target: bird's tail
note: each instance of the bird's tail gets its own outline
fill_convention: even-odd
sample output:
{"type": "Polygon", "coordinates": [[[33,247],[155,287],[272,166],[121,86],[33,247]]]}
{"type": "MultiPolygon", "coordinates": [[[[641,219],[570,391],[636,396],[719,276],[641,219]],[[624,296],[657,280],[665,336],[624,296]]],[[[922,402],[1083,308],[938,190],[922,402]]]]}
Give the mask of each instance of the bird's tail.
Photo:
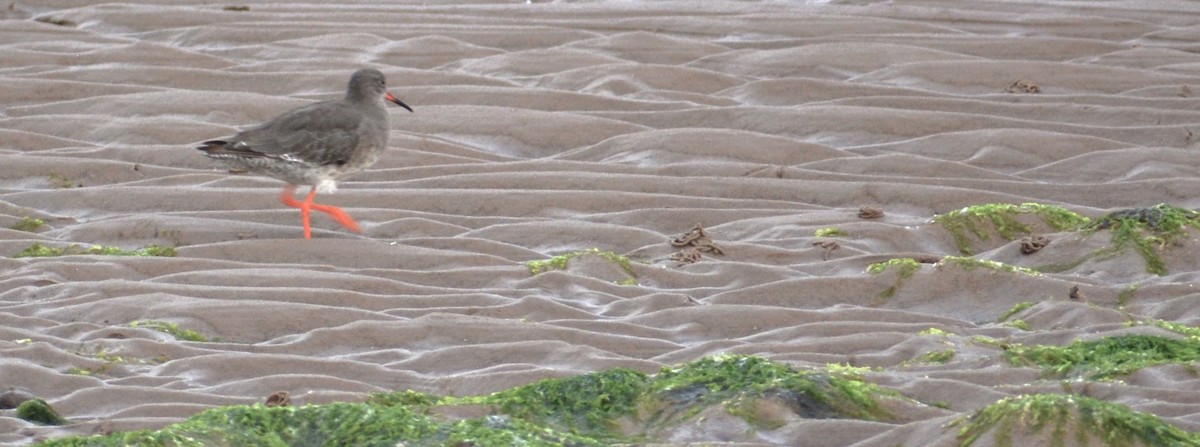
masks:
{"type": "Polygon", "coordinates": [[[204,141],[201,146],[195,148],[210,155],[218,155],[226,152],[225,149],[228,144],[228,141],[216,140],[204,141]]]}
{"type": "MultiPolygon", "coordinates": [[[[221,159],[225,160],[234,159],[243,154],[228,150],[230,147],[229,142],[221,140],[204,141],[201,146],[197,146],[196,149],[202,151],[207,156],[216,159],[221,159]]],[[[246,168],[233,166],[235,167],[228,167],[229,172],[235,174],[241,174],[249,171],[246,168]]]]}

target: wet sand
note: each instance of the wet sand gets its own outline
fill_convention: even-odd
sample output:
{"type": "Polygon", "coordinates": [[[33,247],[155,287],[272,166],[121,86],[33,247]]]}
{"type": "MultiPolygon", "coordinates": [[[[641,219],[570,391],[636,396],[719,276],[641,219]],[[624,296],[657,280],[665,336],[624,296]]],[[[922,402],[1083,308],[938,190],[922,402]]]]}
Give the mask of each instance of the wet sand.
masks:
{"type": "MultiPolygon", "coordinates": [[[[755,354],[804,369],[839,363],[872,368],[867,379],[931,406],[918,419],[899,423],[808,419],[765,433],[681,438],[677,442],[733,441],[767,445],[954,445],[955,430],[944,424],[1007,396],[1064,390],[1059,381],[1004,361],[1001,348],[971,340],[1054,345],[1129,333],[1178,334],[1128,322],[1153,319],[1200,326],[1194,232],[1161,249],[1166,274],[1153,275],[1137,252],[1090,256],[1110,244],[1110,232],[1044,232],[1050,244],[1023,255],[1020,240],[970,238],[973,256],[1023,267],[1066,266],[1041,276],[925,264],[888,297],[895,273],[868,274],[869,264],[907,257],[932,260],[963,253],[934,216],[976,204],[1036,202],[1096,218],[1116,210],[1166,203],[1194,210],[1200,189],[1200,12],[1189,2],[731,2],[466,3],[447,7],[418,2],[248,3],[245,11],[161,1],[112,4],[56,0],[2,5],[0,29],[0,386],[17,386],[47,401],[77,425],[41,428],[0,411],[0,442],[18,445],[61,435],[160,427],[214,406],[261,402],[275,391],[288,391],[295,405],[363,400],[369,393],[405,389],[455,396],[488,393],[543,379],[625,366],[645,372],[719,353],[755,354]],[[223,172],[192,148],[301,105],[341,94],[348,74],[361,67],[378,67],[415,114],[393,108],[390,146],[377,164],[317,201],[342,207],[360,222],[362,234],[350,233],[315,213],[313,240],[303,241],[298,211],[278,204],[279,180],[223,172]],[[31,245],[176,246],[176,257],[78,256],[11,258],[31,245]],[[580,256],[559,270],[532,275],[525,263],[592,248],[629,257],[633,275],[597,256],[580,256]],[[688,248],[670,244],[699,223],[724,254],[703,251],[690,263],[670,258],[688,248]],[[129,322],[164,320],[212,340],[191,343],[129,322]],[[6,229],[27,216],[46,222],[34,232],[6,229]],[[946,363],[917,362],[925,353],[955,351],[946,363]],[[1012,307],[1027,300],[1035,305],[999,322],[1012,307]],[[878,219],[858,216],[864,205],[884,212],[878,219]],[[1077,285],[1087,300],[1067,297],[1077,285]],[[829,227],[844,234],[816,236],[829,227]]],[[[1200,431],[1200,394],[1193,364],[1145,368],[1117,381],[1086,383],[1086,395],[1156,415],[1185,430],[1200,431]]]]}

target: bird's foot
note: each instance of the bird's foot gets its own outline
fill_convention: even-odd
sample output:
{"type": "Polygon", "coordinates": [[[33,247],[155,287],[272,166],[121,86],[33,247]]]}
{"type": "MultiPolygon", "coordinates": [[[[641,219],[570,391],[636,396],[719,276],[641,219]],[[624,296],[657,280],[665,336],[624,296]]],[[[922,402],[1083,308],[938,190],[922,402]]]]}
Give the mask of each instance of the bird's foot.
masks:
{"type": "Polygon", "coordinates": [[[311,239],[311,233],[310,214],[311,210],[315,210],[325,213],[338,223],[349,230],[356,233],[361,233],[360,228],[354,219],[345,212],[339,208],[334,206],[312,203],[318,188],[314,186],[307,195],[304,201],[298,201],[294,199],[295,186],[288,184],[283,190],[280,197],[280,201],[287,206],[297,208],[301,211],[305,239],[311,239]]]}

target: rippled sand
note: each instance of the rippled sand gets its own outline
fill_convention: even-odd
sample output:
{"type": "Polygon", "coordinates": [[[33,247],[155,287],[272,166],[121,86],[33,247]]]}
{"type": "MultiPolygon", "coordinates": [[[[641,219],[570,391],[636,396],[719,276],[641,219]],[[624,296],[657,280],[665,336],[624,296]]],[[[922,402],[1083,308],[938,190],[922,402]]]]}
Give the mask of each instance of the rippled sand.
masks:
{"type": "MultiPolygon", "coordinates": [[[[1019,240],[971,240],[977,257],[1025,267],[1068,266],[1040,276],[926,265],[884,298],[896,275],[866,273],[867,265],[903,256],[929,260],[961,254],[952,235],[930,218],[973,204],[1038,202],[1096,218],[1115,210],[1164,204],[1200,208],[1200,54],[1200,13],[1192,2],[943,1],[883,2],[608,2],[424,4],[420,2],[248,3],[180,6],[167,0],[114,4],[49,0],[0,6],[0,227],[30,216],[46,223],[34,233],[0,228],[0,381],[45,399],[77,425],[46,429],[0,411],[0,442],[18,444],[60,435],[161,427],[213,406],[260,402],[275,391],[289,391],[295,404],[360,401],[370,392],[408,389],[452,396],[487,393],[539,380],[623,366],[646,372],[722,352],[759,355],[804,369],[838,363],[874,368],[866,378],[931,406],[912,421],[805,420],[771,431],[697,435],[677,442],[721,441],[812,446],[954,445],[955,429],[944,424],[1012,394],[1064,391],[1061,382],[1004,361],[1000,347],[971,341],[983,336],[1010,343],[1054,345],[1126,333],[1177,334],[1128,321],[1154,319],[1200,326],[1195,286],[1200,264],[1193,233],[1162,248],[1167,274],[1153,275],[1135,252],[1089,257],[1110,243],[1110,231],[1046,233],[1051,243],[1037,253],[1022,255],[1019,240]],[[312,101],[339,95],[350,72],[366,65],[386,72],[392,91],[417,111],[392,110],[391,146],[378,163],[318,200],[344,208],[361,223],[363,234],[348,233],[323,215],[314,216],[314,240],[303,241],[298,212],[278,204],[279,180],[221,172],[191,147],[312,101]],[[174,258],[90,256],[10,258],[35,242],[47,245],[177,246],[174,258]],[[573,259],[566,270],[532,275],[524,263],[591,248],[629,256],[634,276],[595,255],[573,259]],[[704,253],[690,265],[669,258],[683,250],[668,243],[700,224],[725,254],[704,253]],[[130,321],[172,322],[216,342],[186,342],[130,321]],[[1024,300],[1036,304],[1016,315],[1030,330],[997,321],[1024,300]],[[917,361],[923,355],[953,349],[956,355],[944,364],[917,361]],[[862,205],[883,210],[881,219],[859,218],[862,205]],[[1085,292],[1087,301],[1067,298],[1072,285],[1085,292]],[[840,228],[842,236],[815,236],[823,228],[840,228]]],[[[1200,431],[1200,384],[1191,365],[1148,367],[1114,382],[1075,384],[1077,392],[1153,414],[1188,431],[1200,431]]]]}

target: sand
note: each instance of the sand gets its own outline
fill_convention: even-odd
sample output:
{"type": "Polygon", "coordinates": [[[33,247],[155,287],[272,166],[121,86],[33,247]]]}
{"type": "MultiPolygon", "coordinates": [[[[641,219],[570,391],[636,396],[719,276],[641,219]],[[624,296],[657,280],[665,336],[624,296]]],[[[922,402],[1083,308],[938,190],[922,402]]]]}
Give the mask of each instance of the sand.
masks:
{"type": "MultiPolygon", "coordinates": [[[[1037,202],[1096,218],[1115,210],[1164,204],[1200,208],[1200,54],[1200,10],[1188,1],[624,2],[483,2],[193,3],[153,0],[98,5],[76,0],[0,4],[0,361],[0,386],[18,387],[46,400],[75,424],[60,428],[37,426],[0,411],[0,443],[23,445],[65,435],[160,427],[214,406],[261,402],[275,391],[288,391],[294,405],[363,400],[369,393],[407,389],[454,396],[488,393],[539,380],[624,366],[645,372],[719,353],[755,354],[804,369],[839,363],[872,368],[865,378],[930,406],[907,422],[808,420],[758,434],[706,432],[676,442],[733,441],[756,445],[954,445],[955,430],[945,424],[1006,396],[1064,390],[1058,380],[1003,360],[1001,348],[971,340],[1054,345],[1126,333],[1176,334],[1132,321],[1155,319],[1200,326],[1200,263],[1193,232],[1161,249],[1167,272],[1156,276],[1137,253],[1087,257],[1109,243],[1110,233],[1048,232],[1049,246],[1025,256],[1017,240],[972,241],[975,257],[1027,267],[1085,261],[1039,276],[925,264],[886,298],[894,273],[867,274],[868,265],[904,256],[931,260],[960,253],[953,236],[931,218],[972,204],[1037,202]],[[303,241],[298,212],[278,204],[279,180],[222,172],[192,147],[303,104],[340,95],[348,74],[361,66],[382,69],[393,92],[417,113],[393,109],[390,147],[377,164],[317,200],[344,208],[362,225],[362,234],[349,233],[322,215],[313,215],[314,239],[303,241]],[[76,256],[11,258],[31,245],[176,246],[177,257],[76,256]],[[581,256],[559,270],[532,275],[524,263],[593,248],[630,257],[634,277],[598,256],[581,256]],[[669,244],[699,223],[725,254],[702,252],[693,264],[669,259],[683,249],[669,244]],[[129,322],[170,322],[212,340],[193,343],[129,322]],[[1015,315],[1029,330],[997,320],[1024,300],[1035,305],[1015,315]],[[923,354],[951,349],[956,353],[946,364],[915,361],[923,354]],[[26,216],[46,222],[34,232],[6,229],[26,216]],[[858,217],[863,205],[884,211],[877,220],[858,217]],[[1086,301],[1067,298],[1072,285],[1086,293],[1086,301]],[[823,228],[840,228],[842,236],[815,236],[823,228]]],[[[1116,381],[1075,383],[1075,391],[1150,413],[1188,431],[1200,431],[1200,383],[1192,366],[1152,366],[1116,381]]]]}

